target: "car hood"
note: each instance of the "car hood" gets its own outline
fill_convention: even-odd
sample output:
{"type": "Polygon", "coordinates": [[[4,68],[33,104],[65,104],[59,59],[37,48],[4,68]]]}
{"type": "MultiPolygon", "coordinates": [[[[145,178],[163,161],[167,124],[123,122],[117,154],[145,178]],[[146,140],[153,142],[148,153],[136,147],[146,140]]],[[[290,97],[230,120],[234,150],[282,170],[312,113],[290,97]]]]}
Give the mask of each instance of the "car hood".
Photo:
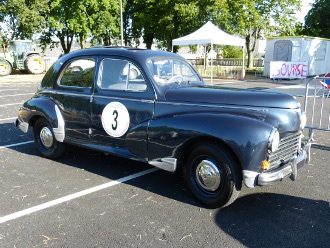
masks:
{"type": "Polygon", "coordinates": [[[267,92],[254,90],[231,88],[205,85],[203,86],[185,87],[181,87],[169,90],[165,95],[166,100],[193,103],[218,104],[232,105],[247,106],[259,107],[280,108],[293,109],[301,107],[294,97],[289,95],[279,93],[271,92],[267,92]]]}

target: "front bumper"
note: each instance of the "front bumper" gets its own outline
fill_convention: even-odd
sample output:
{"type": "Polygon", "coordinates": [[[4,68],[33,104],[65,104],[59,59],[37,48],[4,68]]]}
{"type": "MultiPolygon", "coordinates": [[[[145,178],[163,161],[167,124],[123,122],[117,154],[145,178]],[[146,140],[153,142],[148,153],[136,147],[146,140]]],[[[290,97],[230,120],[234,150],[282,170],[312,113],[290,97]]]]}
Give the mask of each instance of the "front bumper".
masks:
{"type": "Polygon", "coordinates": [[[269,185],[273,184],[278,181],[281,181],[284,177],[289,176],[291,180],[295,180],[297,177],[297,171],[302,167],[308,164],[310,160],[310,150],[311,144],[307,143],[300,151],[299,155],[294,157],[290,162],[274,170],[268,172],[266,171],[261,173],[245,170],[243,170],[243,176],[244,182],[247,187],[252,188],[258,185],[259,186],[269,185]]]}

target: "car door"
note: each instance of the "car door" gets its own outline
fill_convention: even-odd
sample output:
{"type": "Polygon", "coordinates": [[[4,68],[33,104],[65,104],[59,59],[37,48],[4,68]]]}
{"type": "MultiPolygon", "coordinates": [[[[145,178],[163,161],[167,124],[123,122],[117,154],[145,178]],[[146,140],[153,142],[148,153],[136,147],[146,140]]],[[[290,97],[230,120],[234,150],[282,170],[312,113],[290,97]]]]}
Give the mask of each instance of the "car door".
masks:
{"type": "Polygon", "coordinates": [[[148,124],[153,115],[154,107],[155,94],[153,89],[148,81],[146,76],[137,64],[127,59],[122,58],[102,57],[100,61],[97,85],[94,91],[92,103],[92,136],[95,148],[108,151],[123,156],[141,158],[147,160],[147,138],[148,124]]]}
{"type": "Polygon", "coordinates": [[[65,123],[65,133],[66,141],[77,143],[85,143],[89,142],[89,131],[91,123],[91,98],[93,91],[93,87],[95,79],[94,70],[96,62],[96,58],[90,57],[79,57],[71,60],[65,65],[60,73],[55,86],[56,94],[54,94],[54,99],[56,103],[61,109],[65,123]]]}

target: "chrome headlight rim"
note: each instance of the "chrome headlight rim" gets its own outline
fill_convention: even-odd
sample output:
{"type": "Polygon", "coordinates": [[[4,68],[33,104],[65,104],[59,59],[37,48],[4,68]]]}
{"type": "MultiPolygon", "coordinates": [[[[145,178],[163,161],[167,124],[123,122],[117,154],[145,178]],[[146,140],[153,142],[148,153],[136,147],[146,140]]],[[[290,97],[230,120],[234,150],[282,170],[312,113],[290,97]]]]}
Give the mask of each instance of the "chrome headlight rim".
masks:
{"type": "Polygon", "coordinates": [[[268,143],[268,148],[270,152],[274,152],[278,149],[280,142],[280,136],[278,131],[275,127],[271,132],[268,143]]]}

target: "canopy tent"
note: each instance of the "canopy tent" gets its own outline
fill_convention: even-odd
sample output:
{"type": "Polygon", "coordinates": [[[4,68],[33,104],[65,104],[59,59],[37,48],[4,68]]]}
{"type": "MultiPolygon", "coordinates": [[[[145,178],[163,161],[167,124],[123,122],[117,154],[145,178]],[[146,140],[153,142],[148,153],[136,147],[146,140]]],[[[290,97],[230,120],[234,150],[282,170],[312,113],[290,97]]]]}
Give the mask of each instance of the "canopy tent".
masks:
{"type": "MultiPolygon", "coordinates": [[[[185,46],[183,45],[202,44],[211,44],[211,50],[213,50],[213,44],[222,45],[226,45],[241,46],[244,51],[244,48],[245,40],[241,38],[231,35],[223,31],[217,27],[210,21],[209,21],[197,30],[189,35],[172,40],[172,49],[173,51],[173,46],[178,45],[185,46]]],[[[243,53],[243,66],[242,77],[244,74],[244,52],[243,53]]],[[[211,60],[212,67],[211,80],[213,76],[213,61],[211,60]]]]}
{"type": "Polygon", "coordinates": [[[240,46],[244,46],[245,42],[244,39],[234,36],[231,35],[223,31],[217,27],[210,21],[209,21],[200,28],[194,32],[186,36],[172,40],[172,45],[180,45],[203,44],[212,44],[227,45],[240,46]]]}

